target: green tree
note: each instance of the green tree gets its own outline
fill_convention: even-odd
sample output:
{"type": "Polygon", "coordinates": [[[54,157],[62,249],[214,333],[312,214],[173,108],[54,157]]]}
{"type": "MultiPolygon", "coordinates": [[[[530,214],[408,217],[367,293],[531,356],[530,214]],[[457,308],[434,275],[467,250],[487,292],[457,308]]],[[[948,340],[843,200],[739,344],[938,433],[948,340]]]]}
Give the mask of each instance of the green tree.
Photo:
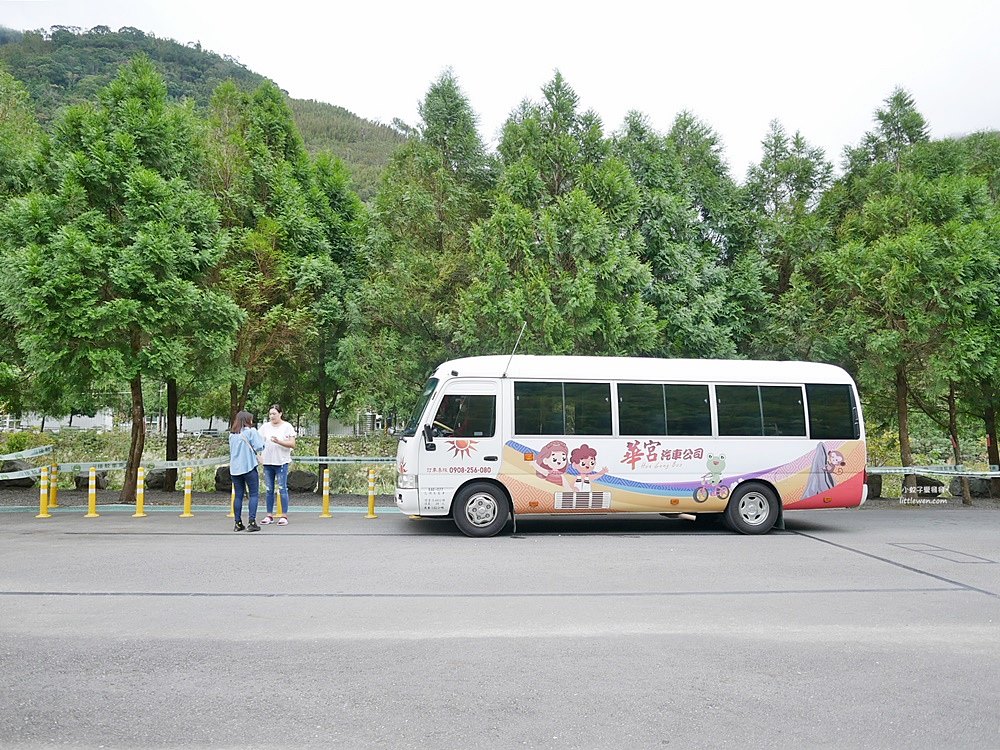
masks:
{"type": "Polygon", "coordinates": [[[308,300],[296,291],[296,268],[301,258],[330,252],[324,228],[309,201],[311,166],[280,90],[266,82],[250,95],[240,91],[232,83],[221,86],[214,97],[207,148],[209,155],[204,182],[220,205],[223,225],[231,238],[215,282],[245,313],[230,363],[230,421],[282,361],[297,361],[306,351],[307,330],[312,320],[308,300]]]}
{"type": "Polygon", "coordinates": [[[646,300],[656,309],[661,330],[658,345],[650,352],[661,356],[721,357],[735,355],[735,349],[726,311],[728,271],[721,263],[719,249],[702,234],[701,215],[695,203],[695,196],[675,144],[653,130],[640,114],[631,112],[614,140],[614,152],[628,167],[639,188],[641,201],[638,225],[643,241],[640,257],[652,271],[652,283],[646,293],[646,300]]]}
{"type": "Polygon", "coordinates": [[[759,249],[777,273],[770,291],[773,299],[778,299],[789,290],[793,271],[802,257],[815,252],[821,247],[826,231],[825,221],[815,213],[822,195],[832,182],[833,168],[821,149],[809,145],[799,132],[790,138],[778,121],[773,121],[762,144],[763,154],[761,161],[749,169],[745,186],[751,204],[760,218],[757,228],[759,249]]]}
{"type": "Polygon", "coordinates": [[[648,268],[639,257],[643,242],[638,227],[640,192],[623,161],[611,155],[611,142],[603,136],[600,120],[591,112],[578,112],[578,96],[559,73],[542,89],[542,103],[524,103],[506,124],[500,147],[502,167],[493,214],[472,231],[470,261],[477,271],[459,297],[460,317],[454,339],[466,354],[511,351],[524,321],[528,328],[521,347],[527,352],[631,354],[650,351],[657,343],[656,313],[643,298],[652,279],[648,268]]]}
{"type": "MultiPolygon", "coordinates": [[[[675,119],[667,135],[667,143],[679,161],[689,208],[695,214],[694,241],[704,259],[713,257],[725,270],[725,278],[719,281],[726,293],[716,323],[726,331],[739,355],[754,353],[768,316],[768,299],[765,291],[767,268],[759,253],[754,251],[752,212],[746,207],[744,196],[730,174],[720,137],[712,128],[689,112],[682,112],[675,119]]],[[[728,355],[728,349],[723,349],[719,354],[728,355]]]]}
{"type": "Polygon", "coordinates": [[[341,344],[342,379],[348,386],[343,408],[407,408],[431,368],[441,361],[464,353],[454,339],[459,311],[457,294],[468,285],[475,269],[470,256],[469,229],[488,214],[488,189],[492,179],[491,165],[476,129],[476,117],[453,74],[447,70],[431,85],[420,107],[421,121],[406,144],[397,150],[383,176],[374,204],[365,251],[368,276],[351,301],[353,333],[341,344]]]}
{"type": "MultiPolygon", "coordinates": [[[[929,142],[918,136],[922,129],[887,126],[886,122],[923,123],[918,114],[903,112],[897,104],[910,100],[897,91],[878,115],[879,130],[865,138],[866,144],[896,141],[877,152],[887,157],[881,162],[853,162],[859,171],[847,174],[826,196],[832,214],[840,217],[834,248],[822,258],[824,299],[831,311],[830,328],[857,351],[859,378],[877,412],[890,408],[898,428],[902,464],[913,465],[909,413],[914,404],[950,433],[956,462],[961,461],[956,422],[956,393],[963,382],[982,377],[991,339],[987,332],[994,325],[998,286],[994,205],[990,199],[987,180],[969,173],[961,145],[951,141],[929,142]]],[[[914,477],[906,477],[907,486],[913,486],[914,477]]]]}
{"type": "MultiPolygon", "coordinates": [[[[360,199],[352,189],[350,176],[342,161],[329,154],[320,154],[314,162],[314,176],[311,202],[326,232],[328,254],[305,258],[297,267],[296,288],[309,299],[312,324],[308,329],[307,356],[298,371],[309,374],[310,386],[306,392],[315,394],[319,428],[319,455],[329,455],[329,420],[346,385],[350,365],[342,360],[341,342],[349,332],[348,301],[362,280],[365,269],[361,266],[360,249],[366,226],[366,214],[360,199]]],[[[327,467],[319,465],[320,472],[327,467]]]]}
{"type": "Polygon", "coordinates": [[[54,190],[50,193],[36,192],[7,204],[2,224],[13,240],[5,261],[10,270],[0,282],[9,310],[18,324],[18,341],[44,393],[68,392],[82,394],[127,383],[131,394],[132,435],[122,501],[134,501],[136,474],[145,441],[144,377],[162,379],[177,375],[189,361],[193,338],[205,346],[225,347],[238,321],[238,311],[224,298],[198,285],[216,262],[222,249],[216,209],[210,200],[191,185],[199,160],[191,108],[167,104],[165,86],[148,60],[140,57],[122,69],[117,79],[101,93],[99,105],[72,107],[60,122],[53,143],[54,190]]]}
{"type": "Polygon", "coordinates": [[[211,167],[207,174],[234,240],[221,268],[219,283],[248,314],[231,361],[230,416],[248,405],[262,415],[270,402],[279,401],[289,414],[315,410],[320,423],[320,451],[327,451],[329,417],[342,390],[339,343],[347,331],[347,299],[361,273],[357,255],[365,224],[365,213],[343,162],[328,153],[309,159],[280,90],[266,84],[249,96],[230,86],[221,86],[213,101],[214,111],[210,141],[211,167]]]}
{"type": "Polygon", "coordinates": [[[43,173],[45,163],[44,158],[47,147],[47,139],[34,114],[31,100],[25,87],[0,66],[0,204],[10,196],[23,195],[36,185],[38,176],[43,173]]]}
{"type": "MultiPolygon", "coordinates": [[[[28,193],[36,184],[45,167],[44,156],[47,140],[33,113],[26,89],[0,66],[0,209],[10,198],[28,193]]],[[[16,342],[16,323],[6,310],[5,305],[0,304],[0,410],[20,414],[30,402],[31,373],[24,367],[24,357],[16,342]]],[[[0,238],[0,253],[2,253],[8,236],[5,232],[0,238]]]]}
{"type": "Polygon", "coordinates": [[[824,355],[817,350],[816,339],[825,337],[822,312],[815,305],[811,285],[815,280],[815,259],[831,240],[828,219],[818,211],[820,200],[832,182],[832,165],[826,160],[822,150],[812,146],[798,133],[789,138],[781,124],[774,120],[762,144],[762,160],[749,168],[743,193],[754,218],[754,247],[765,264],[764,285],[768,307],[772,312],[762,322],[755,349],[756,355],[806,358],[824,355]]]}
{"type": "Polygon", "coordinates": [[[900,168],[902,157],[912,145],[929,141],[929,130],[926,120],[916,107],[915,101],[907,91],[897,87],[884,102],[884,106],[875,111],[877,127],[867,133],[857,147],[845,149],[845,173],[850,176],[864,176],[871,167],[881,164],[890,164],[897,172],[900,168]]]}

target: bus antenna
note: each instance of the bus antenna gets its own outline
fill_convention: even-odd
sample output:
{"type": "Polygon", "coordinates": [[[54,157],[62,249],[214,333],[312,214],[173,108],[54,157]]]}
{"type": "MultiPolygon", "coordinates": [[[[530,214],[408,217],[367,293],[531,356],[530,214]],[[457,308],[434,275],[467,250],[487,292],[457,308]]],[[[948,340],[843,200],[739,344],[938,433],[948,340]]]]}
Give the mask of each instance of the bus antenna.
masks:
{"type": "Polygon", "coordinates": [[[522,322],[522,327],[510,356],[507,364],[503,373],[501,377],[506,379],[507,372],[513,357],[517,350],[521,340],[526,328],[526,321],[522,322]]]}

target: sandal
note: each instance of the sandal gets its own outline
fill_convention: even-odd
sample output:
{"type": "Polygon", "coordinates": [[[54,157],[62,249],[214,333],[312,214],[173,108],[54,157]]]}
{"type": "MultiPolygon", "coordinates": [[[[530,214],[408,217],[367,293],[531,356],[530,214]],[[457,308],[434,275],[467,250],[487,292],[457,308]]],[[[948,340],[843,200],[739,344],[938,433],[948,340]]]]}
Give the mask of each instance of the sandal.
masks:
{"type": "Polygon", "coordinates": [[[262,525],[267,525],[273,523],[274,521],[273,517],[270,515],[268,515],[260,521],[261,526],[262,525]]]}
{"type": "Polygon", "coordinates": [[[282,526],[288,524],[288,520],[285,516],[281,517],[277,520],[277,524],[282,526]]]}

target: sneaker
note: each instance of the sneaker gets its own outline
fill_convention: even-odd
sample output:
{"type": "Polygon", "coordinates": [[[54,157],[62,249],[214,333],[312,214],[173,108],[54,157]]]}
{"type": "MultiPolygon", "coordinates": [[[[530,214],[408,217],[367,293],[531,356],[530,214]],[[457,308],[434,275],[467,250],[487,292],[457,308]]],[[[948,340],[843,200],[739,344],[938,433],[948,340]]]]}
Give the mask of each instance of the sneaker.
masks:
{"type": "Polygon", "coordinates": [[[266,517],[261,520],[260,525],[268,525],[274,523],[274,520],[272,515],[267,515],[266,517]]]}
{"type": "Polygon", "coordinates": [[[288,520],[285,516],[281,517],[277,520],[277,524],[283,526],[288,524],[288,520]]]}
{"type": "Polygon", "coordinates": [[[257,523],[255,519],[249,519],[246,529],[248,533],[253,532],[257,532],[261,530],[257,523]]]}
{"type": "Polygon", "coordinates": [[[236,520],[235,522],[234,531],[237,532],[243,531],[245,527],[241,520],[236,520]]]}

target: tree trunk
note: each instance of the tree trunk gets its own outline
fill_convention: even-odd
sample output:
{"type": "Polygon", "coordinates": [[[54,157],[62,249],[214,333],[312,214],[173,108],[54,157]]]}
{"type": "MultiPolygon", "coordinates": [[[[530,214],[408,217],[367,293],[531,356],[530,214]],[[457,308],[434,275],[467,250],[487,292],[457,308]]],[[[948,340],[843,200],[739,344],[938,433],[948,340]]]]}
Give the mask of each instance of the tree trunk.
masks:
{"type": "MultiPolygon", "coordinates": [[[[328,401],[325,393],[321,390],[319,397],[319,444],[318,451],[320,456],[324,456],[328,455],[329,438],[329,428],[328,423],[332,405],[328,401]]],[[[318,469],[320,482],[321,484],[324,471],[328,465],[324,463],[319,465],[318,469]]]]}
{"type": "MultiPolygon", "coordinates": [[[[950,382],[949,386],[948,401],[949,423],[949,433],[953,452],[954,464],[958,467],[962,462],[957,421],[957,407],[955,395],[955,386],[954,382],[950,382]]],[[[972,505],[968,478],[963,475],[960,479],[962,490],[963,505],[972,505]]]]}
{"type": "Polygon", "coordinates": [[[131,382],[131,396],[132,400],[131,415],[132,421],[131,442],[123,487],[121,491],[120,502],[133,504],[136,500],[137,470],[141,462],[144,447],[145,433],[145,417],[141,375],[136,375],[131,382]]]}
{"type": "MultiPolygon", "coordinates": [[[[997,418],[996,409],[994,403],[991,398],[985,410],[984,417],[987,433],[987,445],[988,461],[991,466],[1000,466],[1000,448],[997,443],[997,418]]],[[[991,478],[990,483],[990,492],[992,497],[996,498],[1000,497],[1000,478],[991,478]]]]}
{"type": "MultiPolygon", "coordinates": [[[[167,380],[167,421],[166,444],[166,461],[178,461],[178,392],[176,379],[172,378],[167,380]]],[[[164,492],[175,492],[177,479],[177,468],[167,468],[165,474],[164,492]]]]}
{"type": "MultiPolygon", "coordinates": [[[[907,467],[912,465],[912,453],[909,436],[908,415],[908,387],[902,366],[896,366],[896,400],[901,460],[902,466],[907,467]]],[[[903,481],[904,494],[913,494],[916,486],[916,476],[912,474],[906,474],[903,481]]]]}
{"type": "Polygon", "coordinates": [[[239,395],[239,386],[234,382],[230,382],[230,407],[229,424],[232,425],[235,421],[235,417],[239,410],[240,412],[239,395]]]}
{"type": "MultiPolygon", "coordinates": [[[[328,456],[329,436],[329,417],[333,404],[336,400],[336,387],[333,388],[334,393],[332,401],[328,397],[330,385],[325,368],[326,356],[326,337],[321,334],[318,350],[318,355],[316,360],[317,368],[319,432],[319,442],[318,451],[320,456],[328,456]]],[[[322,489],[323,475],[328,466],[325,462],[318,466],[318,487],[322,489]]]]}
{"type": "Polygon", "coordinates": [[[39,433],[43,433],[44,431],[45,423],[46,417],[47,416],[43,415],[41,420],[39,433]]]}

